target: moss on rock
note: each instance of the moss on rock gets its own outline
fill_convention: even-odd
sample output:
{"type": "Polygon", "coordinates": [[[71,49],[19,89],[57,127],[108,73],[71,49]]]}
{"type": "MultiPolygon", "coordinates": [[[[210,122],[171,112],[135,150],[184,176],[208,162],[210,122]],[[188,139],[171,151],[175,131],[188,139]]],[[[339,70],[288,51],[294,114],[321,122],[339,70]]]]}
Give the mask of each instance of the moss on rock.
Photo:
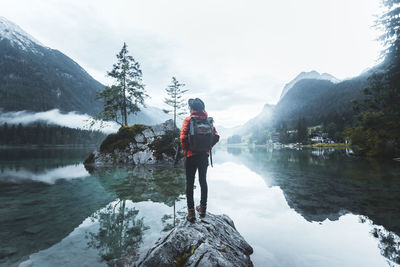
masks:
{"type": "Polygon", "coordinates": [[[100,152],[105,153],[111,153],[116,149],[125,149],[129,144],[130,143],[136,143],[135,136],[139,134],[141,134],[147,129],[152,129],[150,128],[152,127],[141,124],[136,124],[132,126],[125,126],[121,127],[117,133],[108,135],[105,139],[100,146],[100,152]]]}
{"type": "Polygon", "coordinates": [[[163,158],[163,154],[168,155],[166,156],[174,157],[176,152],[176,148],[178,144],[179,140],[179,130],[178,129],[174,130],[166,131],[164,135],[155,138],[153,142],[151,142],[148,146],[152,151],[153,149],[153,154],[157,160],[162,160],[163,158]]]}

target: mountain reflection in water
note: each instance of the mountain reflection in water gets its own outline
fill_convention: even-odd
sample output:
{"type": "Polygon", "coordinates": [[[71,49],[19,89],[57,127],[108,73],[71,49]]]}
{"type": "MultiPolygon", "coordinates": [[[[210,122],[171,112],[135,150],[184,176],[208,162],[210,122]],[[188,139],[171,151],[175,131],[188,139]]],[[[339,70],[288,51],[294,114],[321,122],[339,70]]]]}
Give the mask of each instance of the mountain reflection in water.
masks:
{"type": "Polygon", "coordinates": [[[337,220],[346,213],[360,215],[360,222],[366,223],[373,225],[372,235],[379,240],[382,255],[393,262],[400,264],[400,165],[396,162],[352,157],[346,156],[346,150],[296,150],[286,149],[276,150],[264,148],[235,148],[227,148],[227,152],[238,157],[250,169],[264,177],[269,186],[277,186],[282,190],[288,205],[310,222],[321,222],[327,219],[333,221],[337,220]]]}

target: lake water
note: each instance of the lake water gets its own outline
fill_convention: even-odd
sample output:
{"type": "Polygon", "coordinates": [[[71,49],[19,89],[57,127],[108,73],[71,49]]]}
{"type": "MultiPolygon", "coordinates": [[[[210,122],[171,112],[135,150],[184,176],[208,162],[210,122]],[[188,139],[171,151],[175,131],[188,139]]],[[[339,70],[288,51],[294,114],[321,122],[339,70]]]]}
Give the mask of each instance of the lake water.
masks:
{"type": "MultiPolygon", "coordinates": [[[[208,211],[217,214],[227,214],[232,218],[238,230],[255,250],[251,258],[256,266],[400,266],[400,163],[392,161],[378,161],[347,156],[346,150],[275,150],[263,148],[244,149],[218,147],[214,153],[214,168],[208,168],[208,184],[209,190],[208,211]]],[[[185,187],[185,177],[182,169],[161,167],[137,167],[86,169],[81,163],[92,148],[26,148],[0,149],[0,266],[104,266],[116,264],[116,259],[121,258],[126,262],[135,261],[160,237],[173,227],[186,214],[185,187]]],[[[195,203],[199,203],[200,189],[196,178],[195,203]]]]}

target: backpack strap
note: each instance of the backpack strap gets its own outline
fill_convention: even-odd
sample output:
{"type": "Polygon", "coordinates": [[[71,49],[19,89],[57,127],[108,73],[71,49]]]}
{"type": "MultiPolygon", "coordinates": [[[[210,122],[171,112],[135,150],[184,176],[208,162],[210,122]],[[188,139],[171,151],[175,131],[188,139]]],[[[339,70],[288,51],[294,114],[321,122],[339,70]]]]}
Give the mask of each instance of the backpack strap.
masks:
{"type": "Polygon", "coordinates": [[[210,148],[210,159],[211,167],[213,167],[212,154],[212,148],[210,148]]]}

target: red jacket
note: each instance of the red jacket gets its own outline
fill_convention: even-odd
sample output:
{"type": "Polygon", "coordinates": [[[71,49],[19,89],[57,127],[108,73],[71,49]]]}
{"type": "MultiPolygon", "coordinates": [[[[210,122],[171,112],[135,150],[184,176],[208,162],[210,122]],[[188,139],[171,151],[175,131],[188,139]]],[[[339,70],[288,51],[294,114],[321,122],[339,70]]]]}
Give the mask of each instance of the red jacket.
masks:
{"type": "MultiPolygon", "coordinates": [[[[184,151],[187,157],[194,156],[192,155],[198,154],[190,149],[189,146],[188,137],[189,129],[189,125],[191,117],[192,116],[203,118],[207,118],[208,114],[204,111],[192,111],[190,116],[186,117],[183,123],[181,131],[180,139],[183,151],[184,151]]],[[[213,146],[218,142],[220,137],[214,126],[214,141],[212,145],[213,146]]]]}

